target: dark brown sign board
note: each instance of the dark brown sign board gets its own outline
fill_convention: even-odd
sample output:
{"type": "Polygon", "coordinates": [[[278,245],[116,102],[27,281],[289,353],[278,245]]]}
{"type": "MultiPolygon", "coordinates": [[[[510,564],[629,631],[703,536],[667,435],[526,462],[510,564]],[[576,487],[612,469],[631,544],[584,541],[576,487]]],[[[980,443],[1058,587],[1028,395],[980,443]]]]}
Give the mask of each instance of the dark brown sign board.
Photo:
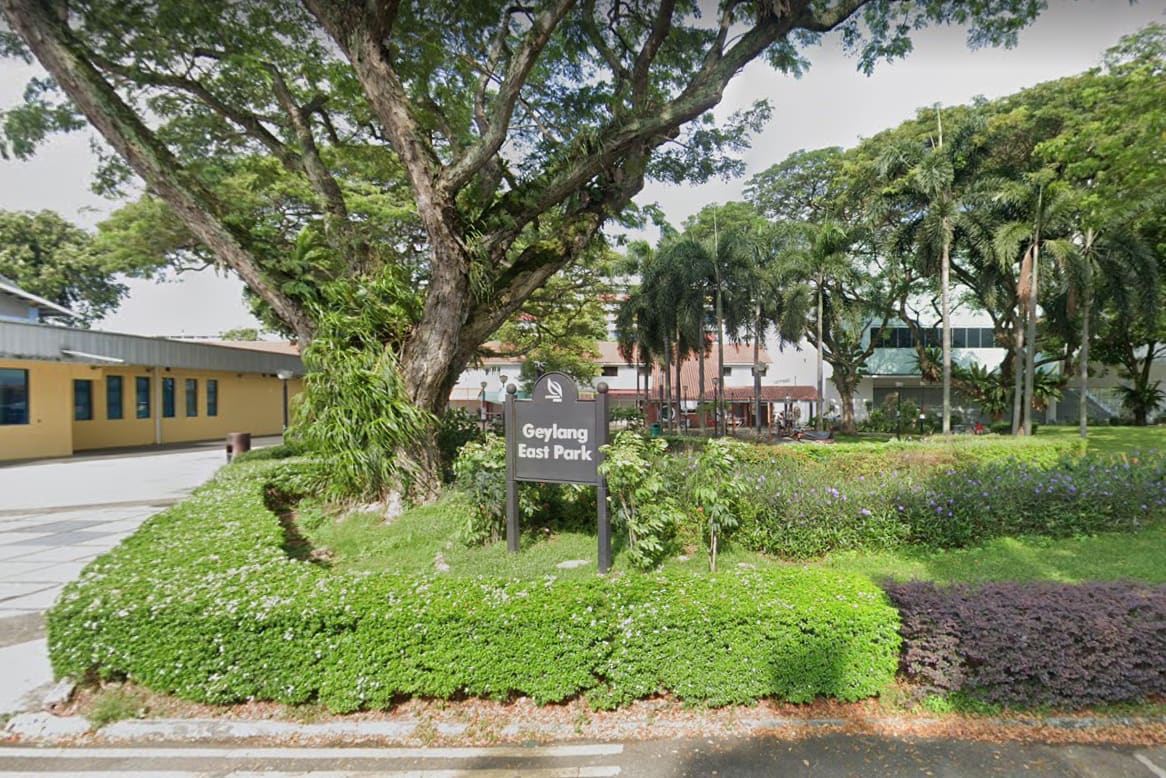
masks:
{"type": "Polygon", "coordinates": [[[600,382],[595,400],[580,400],[574,379],[562,373],[552,372],[542,376],[536,383],[530,400],[517,400],[515,384],[508,385],[505,409],[505,422],[507,477],[507,550],[514,553],[519,551],[518,499],[518,481],[596,485],[597,489],[599,550],[598,565],[600,573],[607,573],[611,563],[610,519],[608,514],[606,481],[596,470],[603,457],[599,447],[608,444],[608,385],[600,382]]]}

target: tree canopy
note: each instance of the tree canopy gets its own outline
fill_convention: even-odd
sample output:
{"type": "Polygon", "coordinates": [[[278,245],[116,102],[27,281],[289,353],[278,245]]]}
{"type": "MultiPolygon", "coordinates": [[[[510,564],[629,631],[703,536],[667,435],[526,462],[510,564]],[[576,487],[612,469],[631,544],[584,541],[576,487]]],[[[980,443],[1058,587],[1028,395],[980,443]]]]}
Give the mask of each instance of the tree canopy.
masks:
{"type": "Polygon", "coordinates": [[[7,278],[23,289],[76,312],[80,317],[71,324],[85,326],[113,311],[127,292],[126,287],[114,279],[116,273],[130,270],[131,268],[111,266],[101,254],[93,250],[93,239],[90,234],[50,210],[36,213],[20,212],[0,212],[0,275],[7,278]]]}
{"type": "Polygon", "coordinates": [[[359,3],[352,0],[269,3],[256,0],[95,0],[70,4],[66,13],[36,0],[3,0],[4,52],[36,56],[53,78],[31,85],[25,105],[4,115],[5,150],[27,156],[48,131],[74,129],[81,114],[99,130],[115,152],[102,176],[111,186],[132,170],[215,260],[233,269],[286,327],[306,343],[316,332],[309,291],[294,282],[305,270],[281,263],[302,229],[314,230],[325,246],[308,274],[314,284],[342,279],[356,284],[402,262],[426,294],[416,322],[383,340],[401,344],[404,379],[412,400],[433,411],[443,408],[451,385],[477,348],[556,272],[574,261],[610,220],[634,218],[631,200],[647,180],[696,181],[740,171],[739,151],[772,110],[760,103],[717,125],[709,114],[735,73],[759,56],[784,73],[799,73],[809,65],[802,51],[834,29],[863,68],[910,51],[910,32],[930,23],[968,23],[970,44],[1009,43],[1041,6],[1027,0],[930,0],[906,4],[885,0],[726,0],[714,9],[696,0],[607,2],[556,0],[529,6],[498,2],[359,3]],[[396,228],[398,215],[418,228],[414,235],[396,228]]]}

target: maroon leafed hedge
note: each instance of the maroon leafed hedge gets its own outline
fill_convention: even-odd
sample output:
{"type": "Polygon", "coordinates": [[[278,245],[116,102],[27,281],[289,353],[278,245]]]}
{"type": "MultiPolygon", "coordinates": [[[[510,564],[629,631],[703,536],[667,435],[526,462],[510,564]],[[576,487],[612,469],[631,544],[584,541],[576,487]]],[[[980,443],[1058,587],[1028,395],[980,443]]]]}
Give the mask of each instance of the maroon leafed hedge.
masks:
{"type": "Polygon", "coordinates": [[[932,583],[914,582],[884,587],[901,614],[901,670],[924,689],[941,693],[960,692],[976,700],[1020,706],[1050,705],[1073,707],[1141,699],[1166,693],[1166,587],[1124,582],[1103,582],[1074,585],[1047,583],[1004,583],[940,587],[932,583]]]}

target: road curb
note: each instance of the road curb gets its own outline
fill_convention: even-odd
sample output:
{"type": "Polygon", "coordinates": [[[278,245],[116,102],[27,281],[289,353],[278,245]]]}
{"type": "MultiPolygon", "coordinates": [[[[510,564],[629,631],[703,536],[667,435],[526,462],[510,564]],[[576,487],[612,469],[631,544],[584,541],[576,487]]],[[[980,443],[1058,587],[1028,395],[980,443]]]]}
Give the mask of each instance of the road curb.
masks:
{"type": "MultiPolygon", "coordinates": [[[[415,719],[400,721],[338,721],[314,723],[204,719],[123,720],[94,731],[89,721],[81,716],[56,716],[46,713],[26,713],[13,716],[5,729],[8,740],[42,744],[72,743],[83,740],[86,744],[169,743],[231,743],[260,741],[283,744],[331,742],[335,743],[425,741],[472,736],[470,724],[415,719]]],[[[584,739],[599,740],[668,738],[691,734],[692,722],[670,722],[646,719],[608,724],[600,737],[583,726],[509,723],[494,732],[496,740],[558,742],[584,739]]],[[[749,736],[775,731],[810,733],[814,731],[843,728],[857,723],[890,731],[911,729],[921,724],[941,723],[941,719],[926,717],[890,716],[859,719],[831,718],[762,718],[737,720],[731,730],[734,736],[749,736]]],[[[993,718],[975,719],[979,723],[1014,730],[1049,729],[1079,731],[1166,725],[1166,716],[1143,717],[1093,717],[993,718]]]]}

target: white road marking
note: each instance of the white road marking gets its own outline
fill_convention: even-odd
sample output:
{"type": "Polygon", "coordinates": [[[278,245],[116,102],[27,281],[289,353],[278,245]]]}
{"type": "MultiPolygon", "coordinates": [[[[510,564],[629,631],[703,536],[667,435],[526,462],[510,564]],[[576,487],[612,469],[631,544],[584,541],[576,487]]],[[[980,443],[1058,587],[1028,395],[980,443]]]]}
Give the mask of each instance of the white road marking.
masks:
{"type": "Polygon", "coordinates": [[[0,747],[0,758],[85,759],[103,758],[118,759],[134,758],[147,759],[193,758],[202,759],[273,759],[318,760],[355,759],[474,759],[486,757],[511,758],[559,758],[618,755],[623,751],[623,744],[593,744],[534,747],[511,746],[452,748],[298,748],[278,747],[214,748],[198,747],[144,748],[90,747],[68,748],[0,747]]]}
{"type": "MultiPolygon", "coordinates": [[[[515,778],[519,776],[523,778],[610,778],[620,775],[621,769],[617,766],[588,766],[578,767],[529,769],[524,767],[503,769],[488,768],[478,769],[451,769],[387,771],[375,768],[368,771],[292,771],[231,772],[224,775],[222,771],[203,772],[183,771],[158,771],[146,768],[141,773],[152,778],[366,778],[372,774],[382,778],[515,778]]],[[[4,771],[4,778],[108,778],[115,771],[21,772],[4,771]]],[[[131,776],[138,772],[121,764],[116,771],[120,776],[131,776]]]]}
{"type": "Polygon", "coordinates": [[[1156,764],[1143,754],[1134,754],[1135,758],[1145,766],[1158,778],[1166,778],[1166,770],[1159,767],[1156,764]]]}

